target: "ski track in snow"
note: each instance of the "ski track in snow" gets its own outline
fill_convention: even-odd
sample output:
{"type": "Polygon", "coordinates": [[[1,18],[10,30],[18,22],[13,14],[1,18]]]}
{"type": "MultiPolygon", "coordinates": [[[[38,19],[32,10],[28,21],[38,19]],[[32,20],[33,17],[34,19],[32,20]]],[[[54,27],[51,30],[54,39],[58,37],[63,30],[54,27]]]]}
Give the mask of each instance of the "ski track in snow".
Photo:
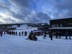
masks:
{"type": "Polygon", "coordinates": [[[72,54],[72,40],[58,39],[54,39],[52,42],[49,38],[43,39],[43,37],[38,37],[38,41],[36,41],[26,40],[27,37],[25,36],[17,36],[5,35],[7,36],[0,37],[0,54],[72,54]]]}

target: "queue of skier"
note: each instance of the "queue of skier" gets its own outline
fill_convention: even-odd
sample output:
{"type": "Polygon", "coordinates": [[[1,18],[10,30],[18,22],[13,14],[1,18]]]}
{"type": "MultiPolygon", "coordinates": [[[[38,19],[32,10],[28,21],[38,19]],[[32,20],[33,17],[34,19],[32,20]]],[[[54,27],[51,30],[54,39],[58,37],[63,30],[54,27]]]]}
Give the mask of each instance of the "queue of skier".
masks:
{"type": "MultiPolygon", "coordinates": [[[[13,35],[17,36],[15,35],[20,36],[27,36],[27,31],[22,31],[18,32],[12,31],[6,31],[7,34],[13,35]]],[[[60,32],[54,32],[50,31],[48,32],[50,40],[53,40],[54,33],[57,40],[58,39],[60,38],[61,40],[61,36],[62,37],[60,32]]],[[[32,40],[37,41],[37,39],[38,39],[36,35],[37,35],[35,32],[31,31],[28,37],[28,39],[32,40]]],[[[72,37],[68,34],[71,34],[71,32],[65,32],[65,39],[68,39],[68,36],[70,40],[71,38],[72,37]]],[[[43,37],[45,40],[46,36],[46,33],[47,35],[46,31],[42,32],[44,33],[43,37]]],[[[0,36],[4,36],[2,35],[6,33],[4,32],[0,32],[0,36]]]]}
{"type": "Polygon", "coordinates": [[[12,31],[6,31],[7,34],[14,35],[23,36],[27,36],[27,31],[22,31],[18,32],[12,31]]]}

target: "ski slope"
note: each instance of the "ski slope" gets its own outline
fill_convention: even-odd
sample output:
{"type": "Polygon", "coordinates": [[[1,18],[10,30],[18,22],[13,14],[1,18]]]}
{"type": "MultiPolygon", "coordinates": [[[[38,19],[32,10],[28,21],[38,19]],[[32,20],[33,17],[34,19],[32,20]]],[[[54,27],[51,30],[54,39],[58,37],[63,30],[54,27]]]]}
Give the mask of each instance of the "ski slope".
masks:
{"type": "Polygon", "coordinates": [[[43,39],[43,37],[41,36],[36,38],[38,38],[38,41],[36,41],[26,40],[27,36],[21,36],[7,35],[3,35],[3,37],[0,37],[0,54],[72,54],[72,40],[58,39],[53,39],[53,40],[52,42],[49,38],[43,39]]]}

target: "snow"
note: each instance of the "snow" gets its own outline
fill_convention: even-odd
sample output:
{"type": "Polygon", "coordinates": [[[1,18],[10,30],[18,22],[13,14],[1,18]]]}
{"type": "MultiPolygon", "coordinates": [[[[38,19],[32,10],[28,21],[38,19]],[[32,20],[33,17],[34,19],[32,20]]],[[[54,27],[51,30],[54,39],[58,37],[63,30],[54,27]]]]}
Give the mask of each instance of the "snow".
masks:
{"type": "Polygon", "coordinates": [[[15,28],[18,29],[23,29],[30,28],[26,25],[20,25],[22,26],[15,28]]]}
{"type": "Polygon", "coordinates": [[[15,28],[17,29],[12,31],[18,31],[16,32],[23,31],[30,31],[28,32],[35,30],[37,30],[37,27],[31,27],[26,25],[22,25],[22,26],[15,28]]]}
{"type": "Polygon", "coordinates": [[[0,54],[72,54],[72,40],[58,39],[53,39],[53,40],[52,42],[49,38],[43,39],[43,37],[41,36],[36,38],[38,38],[38,41],[36,41],[26,40],[27,36],[21,36],[7,35],[3,35],[3,37],[0,37],[0,54]]]}
{"type": "MultiPolygon", "coordinates": [[[[26,31],[28,34],[26,35],[29,35],[30,32],[36,30],[38,30],[37,27],[32,27],[25,25],[21,25],[20,27],[16,27],[16,30],[10,30],[18,33],[23,31],[24,33],[26,31]]],[[[14,27],[13,25],[12,27],[14,27]]]]}
{"type": "MultiPolygon", "coordinates": [[[[28,36],[22,36],[16,35],[18,36],[12,35],[5,34],[5,36],[4,34],[1,38],[0,36],[0,54],[72,54],[72,40],[67,39],[69,40],[64,39],[66,38],[64,37],[61,39],[55,39],[55,38],[51,41],[49,37],[48,39],[48,34],[45,40],[44,38],[43,40],[43,36],[37,36],[38,40],[36,41],[27,40],[28,36]]],[[[22,29],[20,30],[12,30],[15,31],[19,32],[22,31],[27,31],[29,35],[29,32],[33,30],[37,30],[37,28],[30,27],[26,28],[28,27],[21,27],[16,29],[22,29]]]]}

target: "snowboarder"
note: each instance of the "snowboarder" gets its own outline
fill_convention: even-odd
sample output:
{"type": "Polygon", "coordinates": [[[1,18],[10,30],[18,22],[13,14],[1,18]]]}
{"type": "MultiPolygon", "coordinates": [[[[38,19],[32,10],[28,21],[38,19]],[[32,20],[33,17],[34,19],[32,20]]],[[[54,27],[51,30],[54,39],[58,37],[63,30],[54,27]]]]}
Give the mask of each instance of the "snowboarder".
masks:
{"type": "Polygon", "coordinates": [[[31,31],[28,37],[28,39],[32,39],[31,36],[33,35],[33,31],[31,31]]]}
{"type": "Polygon", "coordinates": [[[37,41],[37,37],[35,36],[35,32],[34,34],[32,30],[29,35],[28,39],[32,40],[37,41]]]}
{"type": "Polygon", "coordinates": [[[32,37],[33,40],[36,41],[37,41],[37,36],[36,38],[35,32],[32,37]]]}

